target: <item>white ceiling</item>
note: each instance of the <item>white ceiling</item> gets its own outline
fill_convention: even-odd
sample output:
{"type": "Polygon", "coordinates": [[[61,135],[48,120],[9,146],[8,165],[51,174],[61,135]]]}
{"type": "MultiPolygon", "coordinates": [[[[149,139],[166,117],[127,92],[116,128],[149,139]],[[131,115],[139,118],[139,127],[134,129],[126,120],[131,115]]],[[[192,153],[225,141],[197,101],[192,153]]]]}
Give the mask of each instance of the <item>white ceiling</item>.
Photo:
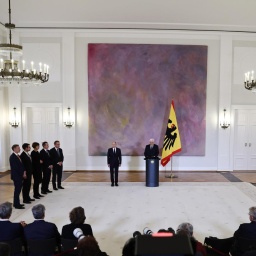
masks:
{"type": "MultiPolygon", "coordinates": [[[[193,29],[247,31],[256,31],[256,19],[255,15],[256,7],[256,0],[156,0],[68,0],[45,0],[41,1],[35,0],[11,0],[12,18],[17,27],[63,27],[84,28],[88,27],[95,28],[151,28],[174,29],[193,29]]],[[[8,0],[0,0],[0,21],[4,23],[8,22],[8,0]]]]}

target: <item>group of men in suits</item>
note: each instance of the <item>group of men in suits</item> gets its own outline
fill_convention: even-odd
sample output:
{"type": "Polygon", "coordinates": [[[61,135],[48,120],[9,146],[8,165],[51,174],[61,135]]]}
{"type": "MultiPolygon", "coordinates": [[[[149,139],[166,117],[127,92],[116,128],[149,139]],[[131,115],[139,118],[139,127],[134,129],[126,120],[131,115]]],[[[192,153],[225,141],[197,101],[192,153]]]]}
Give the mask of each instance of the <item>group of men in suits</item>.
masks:
{"type": "MultiPolygon", "coordinates": [[[[49,185],[52,174],[52,184],[54,190],[64,189],[61,185],[64,158],[62,149],[60,147],[60,142],[55,140],[54,146],[50,151],[48,142],[43,142],[42,144],[43,148],[40,152],[34,151],[32,156],[36,156],[38,153],[38,157],[31,157],[30,153],[29,153],[31,149],[30,144],[26,143],[22,144],[23,152],[19,154],[21,150],[19,144],[14,144],[12,147],[13,152],[9,158],[11,170],[11,178],[14,183],[14,200],[13,204],[16,209],[24,209],[24,205],[29,204],[36,199],[39,199],[45,194],[53,192],[49,190],[49,185]],[[34,199],[31,198],[29,194],[31,188],[32,174],[34,178],[34,199]],[[23,204],[20,203],[20,199],[19,197],[22,190],[23,204]],[[42,182],[41,191],[41,195],[38,191],[40,182],[42,182]]],[[[35,142],[33,145],[38,145],[39,150],[39,144],[35,142]]]]}
{"type": "MultiPolygon", "coordinates": [[[[122,158],[121,149],[117,147],[117,142],[113,141],[112,143],[112,147],[108,149],[107,156],[107,162],[108,166],[110,169],[110,174],[111,186],[118,186],[118,172],[122,162],[122,158]]],[[[144,152],[145,159],[158,157],[159,153],[159,146],[154,143],[154,139],[150,139],[149,141],[149,145],[146,145],[144,152]]]]}

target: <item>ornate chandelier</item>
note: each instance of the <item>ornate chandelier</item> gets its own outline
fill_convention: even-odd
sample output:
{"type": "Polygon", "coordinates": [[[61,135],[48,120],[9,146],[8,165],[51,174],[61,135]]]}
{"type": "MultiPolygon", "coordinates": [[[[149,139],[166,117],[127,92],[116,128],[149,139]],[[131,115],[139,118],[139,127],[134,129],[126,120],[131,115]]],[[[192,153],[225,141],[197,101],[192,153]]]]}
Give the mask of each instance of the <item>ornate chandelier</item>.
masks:
{"type": "Polygon", "coordinates": [[[21,85],[19,86],[26,85],[38,85],[47,82],[49,79],[49,66],[46,64],[39,63],[39,69],[36,69],[33,60],[27,67],[25,60],[22,61],[22,65],[20,65],[18,60],[14,60],[15,57],[18,58],[22,55],[22,46],[20,45],[12,44],[12,30],[16,25],[11,23],[11,4],[9,0],[9,22],[4,25],[9,31],[9,43],[0,44],[0,55],[4,56],[6,57],[0,58],[0,86],[21,85]]]}
{"type": "Polygon", "coordinates": [[[256,92],[256,82],[254,76],[254,71],[249,72],[245,73],[245,78],[244,85],[246,89],[251,90],[254,92],[256,92]]]}

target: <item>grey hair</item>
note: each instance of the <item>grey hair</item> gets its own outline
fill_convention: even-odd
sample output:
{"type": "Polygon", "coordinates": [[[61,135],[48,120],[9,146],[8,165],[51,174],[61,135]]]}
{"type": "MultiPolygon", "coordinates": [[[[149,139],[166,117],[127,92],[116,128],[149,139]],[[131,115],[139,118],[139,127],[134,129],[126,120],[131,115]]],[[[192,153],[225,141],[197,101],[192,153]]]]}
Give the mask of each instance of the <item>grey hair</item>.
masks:
{"type": "Polygon", "coordinates": [[[192,237],[193,235],[193,226],[189,223],[182,223],[178,226],[177,231],[177,232],[180,231],[185,231],[188,235],[192,237]]]}
{"type": "Polygon", "coordinates": [[[256,207],[254,206],[255,207],[250,207],[249,210],[249,214],[253,219],[253,221],[256,221],[256,207]]]}
{"type": "Polygon", "coordinates": [[[38,204],[34,206],[33,205],[32,212],[35,219],[40,219],[44,218],[45,214],[45,206],[41,204],[38,204]]]}
{"type": "Polygon", "coordinates": [[[150,142],[154,142],[154,139],[152,138],[148,141],[150,142]]]}
{"type": "Polygon", "coordinates": [[[0,205],[0,218],[2,219],[6,219],[10,217],[12,213],[12,203],[8,202],[6,202],[0,205]]]}

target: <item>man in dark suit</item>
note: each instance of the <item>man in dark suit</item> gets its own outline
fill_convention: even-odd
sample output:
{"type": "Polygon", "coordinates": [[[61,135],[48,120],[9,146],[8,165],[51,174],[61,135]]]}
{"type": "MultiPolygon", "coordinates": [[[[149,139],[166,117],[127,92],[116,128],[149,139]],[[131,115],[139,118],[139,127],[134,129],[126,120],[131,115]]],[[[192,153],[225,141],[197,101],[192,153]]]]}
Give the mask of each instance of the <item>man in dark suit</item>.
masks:
{"type": "Polygon", "coordinates": [[[13,180],[14,184],[14,207],[17,209],[24,209],[24,204],[20,204],[20,201],[19,196],[22,189],[23,180],[26,179],[26,171],[23,164],[21,159],[19,155],[20,149],[19,145],[15,144],[12,147],[13,152],[10,157],[9,159],[11,170],[11,179],[13,180]]]}
{"type": "Polygon", "coordinates": [[[256,207],[250,207],[249,210],[249,217],[250,223],[245,223],[240,225],[238,229],[239,230],[236,230],[234,234],[234,238],[236,239],[240,237],[250,239],[256,239],[256,207]]]}
{"type": "Polygon", "coordinates": [[[50,193],[53,192],[49,190],[49,186],[51,175],[52,167],[53,169],[52,160],[50,155],[50,151],[48,150],[49,146],[48,142],[43,142],[42,145],[43,149],[40,152],[40,158],[42,162],[43,178],[42,182],[41,193],[44,194],[50,193]]]}
{"type": "Polygon", "coordinates": [[[1,229],[0,236],[0,240],[1,242],[6,241],[10,241],[18,238],[23,239],[23,227],[26,225],[24,221],[23,221],[19,223],[13,223],[9,221],[10,216],[11,218],[12,210],[12,204],[8,202],[6,202],[0,205],[0,231],[1,229]]]}
{"type": "Polygon", "coordinates": [[[117,144],[116,142],[112,142],[112,148],[109,148],[107,154],[107,161],[108,165],[110,168],[110,174],[111,182],[111,186],[114,186],[114,182],[116,187],[117,185],[118,187],[118,170],[121,165],[122,159],[121,151],[120,148],[116,148],[117,144]],[[114,179],[114,175],[115,173],[115,177],[114,179]]]}
{"type": "Polygon", "coordinates": [[[22,195],[23,193],[23,203],[28,204],[32,203],[31,202],[31,201],[35,201],[35,199],[31,199],[29,193],[30,193],[31,185],[32,174],[33,172],[32,160],[30,155],[29,152],[31,149],[30,144],[26,143],[25,143],[22,145],[23,151],[20,156],[21,159],[26,171],[26,175],[27,177],[23,182],[22,195]]]}
{"type": "Polygon", "coordinates": [[[34,222],[29,224],[24,227],[24,232],[26,240],[41,240],[55,238],[57,244],[60,244],[60,235],[58,231],[57,226],[53,223],[47,222],[44,220],[45,216],[45,209],[44,205],[40,204],[33,206],[32,211],[34,218],[34,222]]]}
{"type": "Polygon", "coordinates": [[[52,159],[53,165],[53,170],[52,179],[53,189],[56,190],[61,189],[65,189],[61,186],[62,174],[63,168],[63,164],[64,158],[62,149],[60,147],[60,142],[56,140],[54,143],[54,147],[50,150],[50,154],[52,159]],[[57,177],[57,187],[56,184],[56,175],[57,177]]]}
{"type": "Polygon", "coordinates": [[[149,145],[146,145],[144,152],[145,159],[146,158],[157,158],[159,154],[159,149],[158,145],[154,144],[154,139],[150,139],[149,141],[149,145]]]}

